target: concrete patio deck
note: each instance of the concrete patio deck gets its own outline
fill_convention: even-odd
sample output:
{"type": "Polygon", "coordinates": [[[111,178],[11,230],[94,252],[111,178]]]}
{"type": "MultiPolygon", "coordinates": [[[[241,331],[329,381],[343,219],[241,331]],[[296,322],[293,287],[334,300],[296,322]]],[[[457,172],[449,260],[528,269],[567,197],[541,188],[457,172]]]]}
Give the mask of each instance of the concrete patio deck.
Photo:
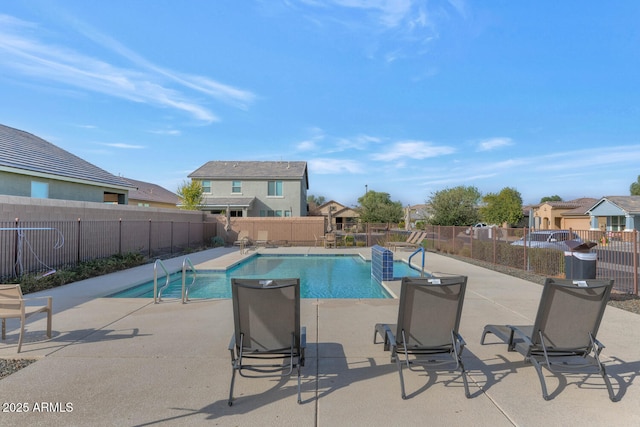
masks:
{"type": "MultiPolygon", "coordinates": [[[[402,401],[397,370],[380,344],[372,344],[374,323],[396,321],[398,300],[358,300],[302,299],[301,306],[302,324],[307,327],[307,363],[303,369],[302,404],[296,404],[296,380],[236,379],[234,406],[227,405],[231,368],[227,347],[233,328],[231,300],[195,300],[185,305],[171,299],[155,305],[149,299],[110,299],[103,296],[150,279],[153,267],[148,265],[68,285],[38,294],[54,296],[53,338],[44,337],[45,321],[42,316],[29,323],[21,354],[16,354],[18,332],[10,322],[6,342],[0,342],[0,357],[39,358],[36,362],[0,381],[0,425],[92,426],[197,425],[203,424],[243,426],[266,425],[337,426],[429,425],[516,426],[561,425],[640,426],[640,390],[636,378],[640,369],[640,316],[610,306],[606,310],[598,338],[607,346],[602,355],[620,402],[610,402],[602,377],[595,375],[546,375],[553,400],[543,401],[536,372],[515,353],[508,353],[504,344],[479,345],[484,324],[533,324],[542,288],[536,284],[429,252],[426,260],[428,271],[461,274],[469,276],[460,331],[468,344],[462,356],[469,374],[472,398],[466,399],[459,374],[443,372],[436,375],[411,372],[405,375],[408,399],[402,401]],[[10,403],[28,403],[29,413],[12,413],[10,403]],[[55,411],[41,411],[43,401],[55,411]]],[[[188,255],[197,268],[209,269],[232,264],[244,257],[237,249],[221,248],[188,255]]],[[[341,252],[345,250],[314,248],[261,248],[260,252],[285,253],[289,251],[313,253],[341,252]]],[[[182,258],[166,261],[170,271],[181,268],[182,258]]]]}

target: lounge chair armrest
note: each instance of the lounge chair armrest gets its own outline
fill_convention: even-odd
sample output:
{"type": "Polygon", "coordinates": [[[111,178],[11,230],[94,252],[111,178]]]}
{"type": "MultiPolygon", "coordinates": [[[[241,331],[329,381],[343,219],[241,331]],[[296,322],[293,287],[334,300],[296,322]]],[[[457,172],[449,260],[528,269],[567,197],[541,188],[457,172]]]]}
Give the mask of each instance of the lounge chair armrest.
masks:
{"type": "Polygon", "coordinates": [[[458,347],[458,351],[460,354],[466,345],[466,342],[460,334],[456,332],[454,332],[453,335],[457,343],[458,347]]]}
{"type": "Polygon", "coordinates": [[[605,347],[605,345],[595,338],[592,338],[592,340],[594,347],[594,351],[598,356],[605,347]]]}
{"type": "MultiPolygon", "coordinates": [[[[533,344],[530,337],[523,331],[516,326],[506,325],[513,331],[514,337],[514,339],[516,334],[518,338],[519,338],[523,340],[526,345],[533,345],[533,344]]],[[[512,345],[514,343],[512,342],[508,344],[512,345]]]]}
{"type": "Polygon", "coordinates": [[[28,305],[29,302],[32,302],[38,300],[47,300],[47,306],[50,307],[52,306],[52,297],[50,296],[47,296],[43,297],[36,297],[24,298],[23,300],[25,303],[25,305],[28,305]]]}
{"type": "Polygon", "coordinates": [[[306,326],[302,326],[301,328],[300,337],[300,345],[302,349],[306,348],[306,326]]]}

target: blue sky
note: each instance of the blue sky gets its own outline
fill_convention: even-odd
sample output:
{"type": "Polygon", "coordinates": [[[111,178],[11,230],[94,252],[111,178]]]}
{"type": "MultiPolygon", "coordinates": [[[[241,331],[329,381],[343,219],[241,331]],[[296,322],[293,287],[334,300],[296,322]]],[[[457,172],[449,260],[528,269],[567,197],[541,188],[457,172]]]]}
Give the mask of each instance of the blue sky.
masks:
{"type": "Polygon", "coordinates": [[[461,185],[476,186],[484,195],[510,186],[521,193],[524,203],[537,203],[541,197],[559,194],[564,200],[627,194],[640,172],[640,2],[634,0],[614,2],[467,0],[245,0],[164,0],[56,1],[34,0],[3,2],[0,9],[0,123],[31,132],[116,175],[153,182],[174,192],[187,175],[209,160],[307,160],[311,194],[353,206],[366,189],[385,192],[404,205],[423,203],[436,191],[461,185]]]}

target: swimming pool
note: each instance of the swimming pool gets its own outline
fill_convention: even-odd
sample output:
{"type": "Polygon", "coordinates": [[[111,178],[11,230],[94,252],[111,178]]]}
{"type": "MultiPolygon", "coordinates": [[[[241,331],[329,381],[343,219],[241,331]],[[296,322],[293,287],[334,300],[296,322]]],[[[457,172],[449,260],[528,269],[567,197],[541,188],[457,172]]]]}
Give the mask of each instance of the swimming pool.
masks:
{"type": "MultiPolygon", "coordinates": [[[[197,271],[196,282],[190,287],[189,298],[231,298],[230,278],[280,278],[301,277],[301,298],[390,298],[391,296],[384,287],[377,283],[371,276],[371,264],[358,256],[351,256],[257,255],[226,271],[197,271]]],[[[120,298],[153,298],[153,281],[148,282],[120,292],[110,296],[120,298]]],[[[171,275],[169,287],[163,291],[163,298],[181,298],[182,281],[180,272],[171,275]]],[[[412,269],[405,262],[394,262],[394,277],[419,276],[418,272],[412,269]]],[[[158,287],[163,286],[165,278],[159,278],[158,287]]],[[[188,275],[187,284],[192,280],[188,275]]]]}

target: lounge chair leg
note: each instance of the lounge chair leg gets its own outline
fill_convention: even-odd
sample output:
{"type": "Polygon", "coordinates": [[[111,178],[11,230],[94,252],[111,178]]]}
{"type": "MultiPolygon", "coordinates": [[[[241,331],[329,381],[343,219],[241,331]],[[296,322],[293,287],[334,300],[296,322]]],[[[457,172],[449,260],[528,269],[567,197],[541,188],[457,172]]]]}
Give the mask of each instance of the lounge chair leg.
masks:
{"type": "Polygon", "coordinates": [[[538,361],[533,357],[531,357],[530,360],[537,372],[541,385],[543,398],[548,401],[550,397],[547,390],[546,384],[542,370],[542,368],[538,361]]]}
{"type": "Polygon", "coordinates": [[[396,354],[396,362],[398,369],[400,381],[401,392],[401,396],[403,400],[407,399],[406,395],[404,382],[402,370],[402,363],[399,358],[396,354]]]}
{"type": "Polygon", "coordinates": [[[463,363],[459,359],[458,363],[460,367],[463,383],[465,391],[465,396],[468,398],[472,397],[471,396],[469,388],[468,381],[463,363]]]}
{"type": "Polygon", "coordinates": [[[616,402],[618,400],[614,393],[611,383],[606,373],[604,366],[601,366],[600,372],[603,378],[609,394],[610,399],[612,402],[616,402]]]}
{"type": "Polygon", "coordinates": [[[24,330],[25,323],[26,321],[23,317],[21,320],[21,326],[18,344],[17,353],[20,353],[23,340],[24,330]]]}
{"type": "Polygon", "coordinates": [[[301,378],[300,367],[300,363],[298,363],[297,369],[297,373],[298,391],[298,398],[297,403],[300,404],[301,404],[301,378]]]}
{"type": "Polygon", "coordinates": [[[228,403],[229,406],[232,406],[233,402],[233,393],[235,378],[236,371],[235,366],[232,370],[232,376],[230,388],[228,403]]]}

